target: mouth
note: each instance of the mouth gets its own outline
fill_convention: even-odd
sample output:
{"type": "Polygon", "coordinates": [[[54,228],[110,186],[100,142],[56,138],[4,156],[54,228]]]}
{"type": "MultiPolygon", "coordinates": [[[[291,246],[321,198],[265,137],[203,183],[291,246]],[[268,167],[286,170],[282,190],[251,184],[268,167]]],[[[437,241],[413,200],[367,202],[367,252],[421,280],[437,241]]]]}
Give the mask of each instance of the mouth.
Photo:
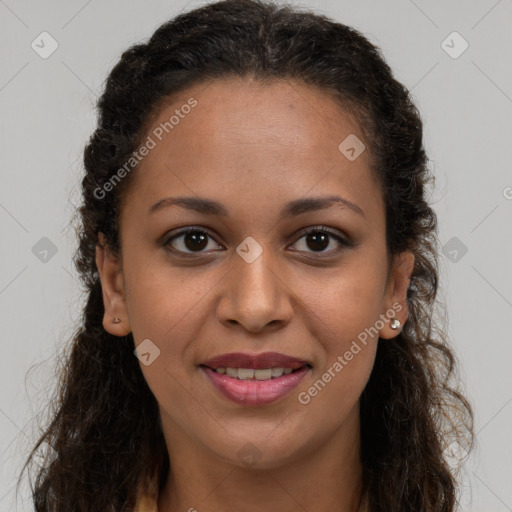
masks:
{"type": "Polygon", "coordinates": [[[243,368],[223,367],[211,368],[205,365],[200,365],[201,367],[209,369],[221,375],[226,375],[234,379],[241,380],[252,380],[265,381],[277,379],[284,375],[288,375],[300,371],[306,367],[310,369],[312,367],[308,364],[294,369],[292,368],[276,367],[260,369],[250,368],[243,368]]]}
{"type": "Polygon", "coordinates": [[[309,362],[278,353],[269,352],[257,355],[237,353],[225,354],[206,361],[199,366],[215,389],[231,401],[243,406],[260,406],[275,402],[287,396],[302,380],[313,367],[309,362]]]}

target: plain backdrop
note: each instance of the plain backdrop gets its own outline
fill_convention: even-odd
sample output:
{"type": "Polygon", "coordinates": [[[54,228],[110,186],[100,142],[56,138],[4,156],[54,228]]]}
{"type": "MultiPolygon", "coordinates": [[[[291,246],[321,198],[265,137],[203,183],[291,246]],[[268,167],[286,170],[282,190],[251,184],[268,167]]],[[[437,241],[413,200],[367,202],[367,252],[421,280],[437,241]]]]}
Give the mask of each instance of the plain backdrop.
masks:
{"type": "MultiPolygon", "coordinates": [[[[432,200],[440,222],[442,296],[448,311],[448,332],[459,359],[466,392],[475,409],[476,446],[461,477],[464,486],[461,510],[503,512],[512,510],[512,338],[512,68],[512,0],[450,1],[311,0],[291,3],[310,7],[362,31],[382,52],[396,75],[411,91],[425,123],[425,145],[437,180],[432,200]]],[[[0,0],[0,49],[1,167],[0,206],[1,247],[0,300],[2,337],[0,365],[0,511],[33,511],[26,482],[16,500],[15,483],[30,444],[40,432],[36,421],[53,389],[55,357],[65,348],[77,324],[84,300],[71,261],[77,243],[68,223],[79,201],[82,150],[97,121],[94,106],[109,71],[127,46],[148,38],[163,21],[203,3],[189,0],[109,0],[38,1],[0,0]]]]}

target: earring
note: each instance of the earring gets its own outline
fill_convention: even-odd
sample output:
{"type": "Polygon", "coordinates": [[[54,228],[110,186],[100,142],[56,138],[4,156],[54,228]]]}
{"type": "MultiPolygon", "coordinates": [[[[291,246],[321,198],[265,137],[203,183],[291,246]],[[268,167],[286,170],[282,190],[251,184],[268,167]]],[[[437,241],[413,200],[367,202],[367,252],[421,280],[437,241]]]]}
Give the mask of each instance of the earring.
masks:
{"type": "Polygon", "coordinates": [[[113,323],[117,323],[116,324],[121,322],[122,321],[118,318],[116,317],[112,319],[113,323]]]}
{"type": "Polygon", "coordinates": [[[394,330],[400,329],[401,323],[398,319],[394,319],[390,325],[390,327],[394,330]]]}

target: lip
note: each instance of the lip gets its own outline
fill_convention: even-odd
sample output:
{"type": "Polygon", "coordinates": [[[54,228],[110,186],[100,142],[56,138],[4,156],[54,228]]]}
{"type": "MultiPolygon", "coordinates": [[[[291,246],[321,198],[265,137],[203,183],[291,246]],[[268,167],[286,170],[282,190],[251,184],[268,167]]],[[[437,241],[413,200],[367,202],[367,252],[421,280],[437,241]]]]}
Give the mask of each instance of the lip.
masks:
{"type": "Polygon", "coordinates": [[[228,353],[219,355],[203,362],[202,365],[214,369],[221,367],[262,369],[269,368],[277,368],[279,367],[297,369],[307,365],[311,367],[311,365],[308,361],[299,359],[276,352],[265,352],[258,354],[236,353],[228,353]]]}
{"type": "Polygon", "coordinates": [[[286,375],[268,380],[264,381],[252,380],[241,380],[230,377],[225,374],[220,374],[208,367],[201,365],[200,367],[217,390],[221,392],[225,397],[240,405],[249,406],[261,406],[275,402],[287,396],[302,380],[307,375],[311,368],[306,364],[296,371],[286,375]]]}

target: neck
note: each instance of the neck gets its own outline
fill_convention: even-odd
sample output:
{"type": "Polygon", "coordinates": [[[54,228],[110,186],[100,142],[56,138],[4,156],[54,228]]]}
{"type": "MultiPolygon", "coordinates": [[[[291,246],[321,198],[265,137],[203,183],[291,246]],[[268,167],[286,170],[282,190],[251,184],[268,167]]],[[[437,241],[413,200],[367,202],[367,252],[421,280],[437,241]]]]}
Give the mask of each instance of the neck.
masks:
{"type": "Polygon", "coordinates": [[[163,428],[171,435],[165,435],[169,451],[171,472],[167,481],[158,498],[158,512],[188,511],[193,512],[216,512],[227,509],[254,512],[268,509],[283,512],[295,512],[302,509],[311,512],[323,512],[327,510],[338,510],[342,512],[359,512],[361,503],[362,466],[360,461],[359,412],[357,406],[347,420],[331,437],[320,446],[309,446],[307,450],[283,463],[277,463],[267,469],[256,469],[228,461],[211,452],[206,452],[198,444],[183,434],[179,439],[174,428],[163,428]]]}

